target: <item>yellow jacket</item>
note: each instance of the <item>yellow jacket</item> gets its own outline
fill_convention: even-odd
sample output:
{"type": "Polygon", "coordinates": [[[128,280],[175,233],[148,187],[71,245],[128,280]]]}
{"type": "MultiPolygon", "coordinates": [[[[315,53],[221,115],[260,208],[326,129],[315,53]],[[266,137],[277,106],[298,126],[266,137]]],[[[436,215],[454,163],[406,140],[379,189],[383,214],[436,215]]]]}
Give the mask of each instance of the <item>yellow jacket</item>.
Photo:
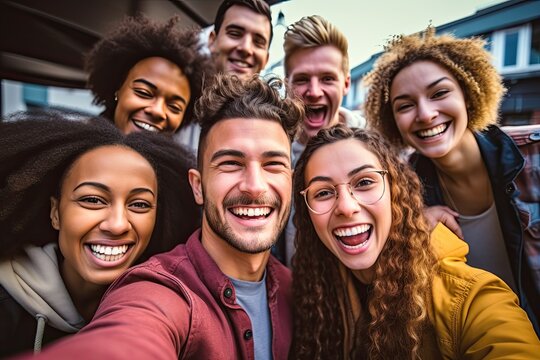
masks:
{"type": "Polygon", "coordinates": [[[432,302],[429,315],[434,327],[435,334],[426,334],[424,340],[423,357],[427,359],[540,359],[540,343],[525,312],[519,306],[517,297],[503,281],[494,275],[483,270],[471,267],[465,264],[469,246],[442,224],[438,224],[432,234],[432,244],[438,255],[439,263],[439,271],[434,277],[432,289],[432,302]]]}

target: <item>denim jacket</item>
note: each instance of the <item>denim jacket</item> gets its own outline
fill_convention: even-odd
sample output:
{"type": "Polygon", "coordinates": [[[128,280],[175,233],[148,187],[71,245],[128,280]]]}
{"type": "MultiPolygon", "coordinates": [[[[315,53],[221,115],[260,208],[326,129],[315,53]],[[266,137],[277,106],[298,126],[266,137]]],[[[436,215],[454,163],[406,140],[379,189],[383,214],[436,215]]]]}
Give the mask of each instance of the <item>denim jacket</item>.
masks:
{"type": "MultiPolygon", "coordinates": [[[[518,148],[511,138],[496,126],[490,126],[485,132],[475,132],[475,137],[478,144],[489,175],[501,228],[504,238],[521,306],[526,310],[537,333],[540,333],[539,321],[540,317],[540,252],[540,238],[538,238],[538,227],[540,223],[537,213],[529,211],[528,206],[519,200],[519,191],[516,186],[515,179],[524,167],[524,159],[518,148]]],[[[409,160],[424,185],[424,201],[427,206],[440,205],[445,205],[435,166],[430,159],[418,153],[414,153],[409,160]]]]}

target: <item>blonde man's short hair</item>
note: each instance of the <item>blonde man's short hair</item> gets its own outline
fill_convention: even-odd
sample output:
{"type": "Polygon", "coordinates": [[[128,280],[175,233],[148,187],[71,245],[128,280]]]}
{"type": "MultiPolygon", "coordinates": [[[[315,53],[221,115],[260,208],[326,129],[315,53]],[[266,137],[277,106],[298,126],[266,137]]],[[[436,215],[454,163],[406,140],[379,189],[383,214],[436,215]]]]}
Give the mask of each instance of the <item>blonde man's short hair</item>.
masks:
{"type": "Polygon", "coordinates": [[[429,27],[421,33],[407,36],[396,36],[386,45],[384,53],[376,61],[373,69],[364,79],[364,84],[369,87],[364,108],[364,113],[367,119],[369,126],[375,128],[384,134],[395,144],[399,146],[405,146],[395,122],[390,102],[390,87],[395,76],[404,68],[418,61],[425,60],[434,62],[442,66],[456,78],[464,94],[468,117],[468,128],[474,131],[480,131],[498,122],[498,114],[501,101],[505,91],[501,78],[491,61],[491,55],[484,47],[485,41],[479,38],[457,38],[451,35],[445,35],[435,36],[435,28],[429,27]]]}
{"type": "Polygon", "coordinates": [[[288,26],[284,36],[284,48],[285,56],[284,60],[286,77],[288,76],[289,70],[288,62],[290,57],[297,51],[301,49],[312,48],[329,45],[338,49],[341,53],[343,58],[342,65],[343,74],[348,74],[349,70],[348,42],[344,34],[334,25],[319,15],[313,15],[304,17],[295,23],[288,26]]]}

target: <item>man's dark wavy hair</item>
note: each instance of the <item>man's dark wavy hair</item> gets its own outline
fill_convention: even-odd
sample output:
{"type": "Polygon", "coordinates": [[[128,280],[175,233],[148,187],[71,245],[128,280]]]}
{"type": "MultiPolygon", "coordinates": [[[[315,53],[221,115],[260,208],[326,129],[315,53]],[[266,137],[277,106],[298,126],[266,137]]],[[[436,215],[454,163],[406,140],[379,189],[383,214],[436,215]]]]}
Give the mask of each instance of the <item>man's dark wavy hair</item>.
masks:
{"type": "Polygon", "coordinates": [[[162,57],[177,65],[188,79],[191,93],[191,99],[187,107],[180,129],[192,122],[193,107],[200,94],[206,78],[210,78],[214,71],[214,64],[201,50],[200,33],[199,29],[193,29],[181,31],[177,29],[178,17],[174,17],[163,23],[154,22],[147,18],[141,15],[134,17],[126,17],[115,29],[96,44],[86,57],[86,70],[89,74],[88,86],[94,94],[94,104],[106,106],[102,115],[114,121],[114,113],[116,106],[115,93],[122,85],[131,69],[137,62],[150,57],[162,57]]]}
{"type": "Polygon", "coordinates": [[[188,180],[188,169],[195,166],[195,159],[191,152],[177,144],[167,137],[147,132],[138,132],[124,135],[106,119],[96,118],[81,120],[66,120],[57,112],[47,117],[47,113],[16,115],[17,120],[0,122],[0,206],[0,246],[2,250],[0,258],[8,258],[17,254],[27,245],[41,245],[58,241],[58,232],[51,227],[50,212],[50,197],[59,195],[63,177],[77,159],[86,152],[104,146],[113,145],[127,147],[142,155],[152,166],[156,173],[158,185],[158,193],[156,221],[149,245],[139,260],[140,263],[154,254],[172,249],[177,244],[186,241],[189,236],[200,224],[201,210],[194,200],[188,180]]]}
{"type": "Polygon", "coordinates": [[[198,167],[202,172],[202,157],[206,144],[206,139],[211,128],[217,123],[223,120],[237,118],[270,120],[278,122],[292,143],[297,131],[300,121],[304,116],[304,105],[286,86],[282,80],[274,76],[264,79],[256,75],[245,81],[240,80],[236,75],[228,74],[218,74],[214,79],[213,84],[205,89],[195,108],[195,117],[201,125],[201,130],[198,147],[198,167]]]}

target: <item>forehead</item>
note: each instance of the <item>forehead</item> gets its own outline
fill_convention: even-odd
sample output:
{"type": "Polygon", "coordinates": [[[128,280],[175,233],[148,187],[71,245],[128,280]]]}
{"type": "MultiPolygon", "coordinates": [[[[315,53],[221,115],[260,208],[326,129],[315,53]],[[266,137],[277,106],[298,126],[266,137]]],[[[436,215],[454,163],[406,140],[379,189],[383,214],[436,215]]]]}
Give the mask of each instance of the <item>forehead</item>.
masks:
{"type": "Polygon", "coordinates": [[[208,133],[203,157],[205,162],[208,162],[215,153],[222,150],[233,150],[241,152],[247,157],[260,157],[269,152],[281,152],[290,155],[290,143],[287,135],[279,122],[265,119],[249,118],[234,118],[220,121],[213,126],[208,133]]]}
{"type": "Polygon", "coordinates": [[[287,65],[289,77],[292,77],[300,75],[323,74],[336,74],[344,76],[343,71],[343,56],[337,48],[329,45],[328,45],[311,48],[306,48],[297,50],[289,57],[287,65]]]}
{"type": "Polygon", "coordinates": [[[222,25],[218,35],[219,37],[223,30],[230,26],[237,26],[243,28],[249,32],[258,34],[264,37],[268,42],[270,35],[270,27],[271,25],[267,17],[254,11],[247,7],[239,5],[234,5],[225,12],[222,25]]]}
{"type": "Polygon", "coordinates": [[[145,76],[166,76],[170,77],[174,76],[178,77],[180,76],[184,76],[183,71],[174,63],[164,58],[160,57],[149,57],[139,61],[129,70],[128,74],[128,78],[132,77],[130,78],[145,76]]]}
{"type": "Polygon", "coordinates": [[[397,86],[413,86],[417,85],[422,86],[428,85],[444,76],[457,83],[457,80],[453,74],[444,66],[436,62],[428,60],[420,60],[422,61],[417,61],[405,67],[398,72],[394,78],[391,85],[391,91],[397,86]],[[409,80],[414,79],[414,82],[409,80]]]}
{"type": "Polygon", "coordinates": [[[153,168],[149,162],[141,155],[128,147],[112,146],[104,146],[88,151],[75,160],[71,167],[65,175],[64,184],[71,181],[81,181],[84,179],[94,179],[97,181],[119,180],[123,181],[134,180],[142,180],[149,183],[149,186],[157,187],[156,180],[156,176],[153,168]]]}
{"type": "Polygon", "coordinates": [[[316,176],[322,176],[331,178],[337,181],[344,181],[348,179],[349,172],[360,167],[367,166],[366,170],[381,169],[381,165],[376,155],[372,152],[360,141],[356,139],[346,139],[322,146],[314,152],[308,161],[305,173],[305,181],[307,182],[312,178],[316,176]]]}

